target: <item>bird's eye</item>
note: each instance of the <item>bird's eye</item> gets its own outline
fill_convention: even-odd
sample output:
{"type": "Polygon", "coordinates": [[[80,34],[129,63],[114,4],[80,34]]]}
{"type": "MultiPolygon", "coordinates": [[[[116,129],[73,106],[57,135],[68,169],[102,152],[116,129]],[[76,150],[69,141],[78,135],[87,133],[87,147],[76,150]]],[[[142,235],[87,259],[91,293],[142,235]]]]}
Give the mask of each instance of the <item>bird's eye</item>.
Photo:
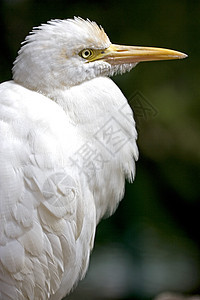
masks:
{"type": "Polygon", "coordinates": [[[82,58],[86,59],[90,57],[91,55],[92,57],[93,51],[90,49],[86,49],[82,50],[79,54],[82,58]]]}

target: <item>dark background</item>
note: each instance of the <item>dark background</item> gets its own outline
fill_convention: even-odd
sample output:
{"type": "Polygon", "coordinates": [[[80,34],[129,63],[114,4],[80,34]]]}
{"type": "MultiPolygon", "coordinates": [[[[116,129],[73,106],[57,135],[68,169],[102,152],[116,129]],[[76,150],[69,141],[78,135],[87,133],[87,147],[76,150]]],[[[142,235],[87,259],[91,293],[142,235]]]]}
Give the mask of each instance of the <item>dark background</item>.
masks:
{"type": "Polygon", "coordinates": [[[199,137],[200,121],[199,117],[200,101],[199,63],[200,35],[200,2],[188,0],[148,1],[106,1],[102,0],[97,2],[86,1],[46,0],[0,0],[0,32],[1,36],[0,55],[0,82],[11,79],[11,67],[21,43],[32,28],[51,19],[78,16],[91,19],[102,25],[113,43],[147,46],[157,46],[175,49],[186,53],[190,56],[184,60],[142,63],[130,73],[113,78],[126,96],[134,110],[139,134],[138,144],[140,152],[140,158],[137,164],[137,172],[134,184],[127,184],[125,196],[114,216],[101,222],[97,229],[95,248],[92,253],[89,271],[85,279],[67,299],[133,299],[144,300],[153,298],[162,291],[173,291],[191,294],[200,293],[200,262],[199,258],[200,238],[199,232],[200,190],[200,141],[199,137]]]}

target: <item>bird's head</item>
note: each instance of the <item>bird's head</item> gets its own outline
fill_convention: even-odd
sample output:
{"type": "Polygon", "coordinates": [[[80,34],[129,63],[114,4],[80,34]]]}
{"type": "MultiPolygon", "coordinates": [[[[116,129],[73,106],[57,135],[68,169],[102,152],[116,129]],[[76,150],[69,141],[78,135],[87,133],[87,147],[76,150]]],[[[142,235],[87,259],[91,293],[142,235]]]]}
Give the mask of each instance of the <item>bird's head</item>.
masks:
{"type": "Polygon", "coordinates": [[[138,62],[142,61],[161,60],[183,58],[187,56],[177,51],[159,48],[147,47],[124,46],[112,44],[103,29],[94,22],[75,17],[74,19],[60,20],[53,20],[36,28],[27,36],[25,41],[22,46],[14,63],[13,72],[13,77],[16,82],[30,89],[46,93],[53,89],[60,89],[70,87],[99,76],[111,76],[117,73],[123,73],[132,69],[138,62]]]}

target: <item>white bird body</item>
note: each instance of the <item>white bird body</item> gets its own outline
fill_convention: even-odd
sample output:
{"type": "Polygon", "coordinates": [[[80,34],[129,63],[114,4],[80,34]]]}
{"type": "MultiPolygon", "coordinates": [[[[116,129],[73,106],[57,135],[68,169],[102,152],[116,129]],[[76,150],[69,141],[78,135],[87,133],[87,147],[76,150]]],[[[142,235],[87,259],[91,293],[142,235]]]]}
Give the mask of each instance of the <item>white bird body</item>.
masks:
{"type": "Polygon", "coordinates": [[[77,54],[72,53],[75,45],[78,45],[77,53],[88,47],[106,49],[110,46],[110,41],[102,30],[94,23],[80,19],[56,21],[42,27],[28,38],[28,43],[23,46],[15,63],[14,72],[14,80],[0,84],[0,229],[0,299],[13,299],[17,300],[30,299],[62,299],[85,274],[88,266],[90,252],[93,246],[96,226],[103,216],[112,214],[123,196],[125,178],[133,179],[135,172],[135,161],[138,156],[135,125],[131,111],[126,99],[113,81],[105,76],[118,71],[125,71],[130,69],[136,64],[128,62],[119,67],[100,60],[87,63],[77,54]],[[64,32],[78,37],[69,45],[65,45],[65,36],[64,32]],[[96,34],[88,46],[88,37],[93,29],[96,34]],[[71,62],[75,67],[70,69],[70,58],[72,56],[71,62]],[[84,44],[78,43],[80,36],[84,44]],[[99,37],[104,35],[98,46],[99,37]],[[81,36],[86,29],[86,37],[81,36]],[[63,39],[59,38],[59,32],[63,39]]]}
{"type": "MultiPolygon", "coordinates": [[[[100,77],[61,92],[55,91],[59,95],[58,104],[44,96],[21,86],[12,81],[1,84],[0,89],[1,121],[0,125],[1,145],[1,199],[5,199],[1,205],[1,245],[0,254],[4,277],[5,283],[12,286],[11,299],[24,299],[18,292],[23,285],[22,293],[32,299],[44,299],[58,288],[62,279],[65,269],[67,270],[65,288],[61,296],[55,295],[55,299],[60,299],[71,289],[78,278],[84,276],[89,260],[89,255],[92,248],[96,225],[103,215],[112,213],[123,196],[125,172],[130,177],[134,172],[133,156],[137,157],[137,149],[135,143],[136,135],[133,118],[126,119],[120,110],[126,105],[131,118],[131,111],[127,104],[126,100],[118,88],[110,79],[100,77]],[[127,142],[123,147],[123,152],[112,154],[107,150],[112,148],[112,136],[108,143],[105,137],[105,146],[101,144],[95,135],[109,120],[115,132],[121,130],[122,138],[129,134],[127,142]],[[56,190],[53,196],[50,185],[50,199],[47,194],[48,180],[53,180],[54,176],[58,176],[58,181],[55,180],[55,186],[64,180],[63,188],[67,188],[66,195],[60,199],[60,194],[64,196],[64,191],[56,190]],[[86,159],[78,154],[79,149],[84,149],[85,145],[91,152],[92,157],[86,159]],[[106,94],[105,85],[111,89],[113,98],[106,94]],[[47,270],[51,275],[48,279],[43,277],[47,270]],[[84,109],[80,104],[80,99],[85,104],[84,109]],[[52,273],[55,281],[50,284],[52,273]],[[69,189],[72,194],[69,201],[68,197],[69,189]],[[33,286],[30,288],[27,281],[31,281],[33,286]],[[34,287],[37,278],[39,286],[34,287]],[[49,265],[49,259],[55,262],[49,265]],[[75,115],[73,106],[77,107],[75,115]],[[49,291],[45,288],[49,284],[49,291]],[[67,101],[68,107],[63,104],[67,101]],[[50,200],[51,207],[47,206],[50,200]],[[97,103],[100,96],[101,102],[97,103]]],[[[2,299],[7,299],[3,293],[2,299]]]]}

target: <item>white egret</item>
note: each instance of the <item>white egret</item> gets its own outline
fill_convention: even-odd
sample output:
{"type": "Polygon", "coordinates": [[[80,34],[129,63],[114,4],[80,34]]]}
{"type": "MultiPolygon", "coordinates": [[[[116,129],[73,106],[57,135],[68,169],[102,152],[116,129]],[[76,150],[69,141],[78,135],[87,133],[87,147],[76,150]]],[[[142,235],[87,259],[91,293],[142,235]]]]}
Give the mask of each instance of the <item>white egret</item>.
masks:
{"type": "Polygon", "coordinates": [[[128,180],[134,179],[135,169],[134,161],[139,157],[136,142],[137,136],[132,112],[125,97],[109,76],[131,70],[138,62],[143,61],[184,58],[185,54],[171,50],[155,48],[123,46],[112,44],[102,28],[94,22],[78,18],[63,20],[53,20],[34,29],[23,44],[14,63],[12,81],[5,82],[0,85],[0,252],[0,299],[20,300],[25,299],[62,299],[85,274],[88,267],[90,252],[93,247],[96,225],[103,216],[112,214],[123,196],[125,176],[128,180]]]}

